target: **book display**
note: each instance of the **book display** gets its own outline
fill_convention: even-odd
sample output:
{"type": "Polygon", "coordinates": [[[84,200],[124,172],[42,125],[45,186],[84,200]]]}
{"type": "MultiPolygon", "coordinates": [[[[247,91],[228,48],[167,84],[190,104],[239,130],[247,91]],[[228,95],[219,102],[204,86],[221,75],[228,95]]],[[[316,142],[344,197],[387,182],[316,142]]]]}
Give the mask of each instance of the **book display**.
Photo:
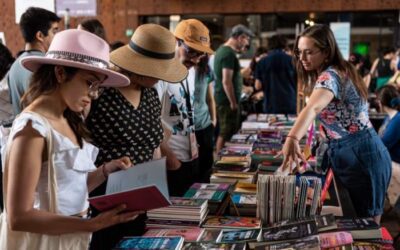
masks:
{"type": "Polygon", "coordinates": [[[389,249],[393,241],[386,229],[376,224],[373,220],[364,218],[351,218],[353,212],[344,192],[331,169],[325,175],[315,171],[316,161],[311,154],[312,141],[315,131],[313,127],[308,131],[308,137],[300,141],[301,147],[306,147],[309,162],[302,164],[301,171],[293,175],[287,175],[279,169],[283,159],[278,154],[295,118],[278,115],[251,115],[243,124],[240,133],[233,136],[218,155],[213,167],[210,183],[194,183],[182,197],[170,197],[167,205],[148,211],[147,230],[143,237],[125,237],[115,249],[155,249],[147,246],[160,246],[156,249],[322,249],[389,249]],[[172,248],[162,248],[169,245],[172,248]]]}

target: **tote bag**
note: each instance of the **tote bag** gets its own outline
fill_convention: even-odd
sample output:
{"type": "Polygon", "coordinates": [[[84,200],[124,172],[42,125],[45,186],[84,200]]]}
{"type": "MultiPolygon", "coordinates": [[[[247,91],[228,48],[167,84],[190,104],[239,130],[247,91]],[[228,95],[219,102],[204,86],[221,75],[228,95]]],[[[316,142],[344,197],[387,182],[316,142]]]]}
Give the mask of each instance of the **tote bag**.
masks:
{"type": "MultiPolygon", "coordinates": [[[[33,250],[80,249],[88,249],[89,241],[92,233],[84,233],[86,232],[79,233],[56,235],[49,235],[18,231],[12,231],[7,223],[6,208],[6,193],[4,193],[4,210],[0,217],[0,249],[15,250],[27,250],[25,249],[33,250]]],[[[43,121],[47,128],[48,134],[46,135],[46,139],[48,154],[48,186],[49,212],[57,214],[57,199],[56,195],[57,187],[56,175],[53,160],[53,145],[51,133],[51,127],[47,120],[36,113],[28,112],[43,121]]],[[[8,139],[6,155],[4,163],[7,164],[8,162],[10,147],[12,140],[13,133],[11,132],[8,139]]],[[[6,176],[6,168],[3,176],[6,176]]],[[[4,187],[7,184],[3,182],[4,187]]]]}

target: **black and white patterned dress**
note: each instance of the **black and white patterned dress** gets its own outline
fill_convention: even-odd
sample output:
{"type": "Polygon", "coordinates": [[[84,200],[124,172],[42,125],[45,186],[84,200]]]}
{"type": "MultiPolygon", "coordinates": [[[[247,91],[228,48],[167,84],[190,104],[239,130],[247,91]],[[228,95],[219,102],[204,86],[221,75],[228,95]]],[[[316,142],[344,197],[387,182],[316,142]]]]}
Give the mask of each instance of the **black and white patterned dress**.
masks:
{"type": "Polygon", "coordinates": [[[161,105],[156,90],[151,88],[143,88],[141,94],[141,99],[138,107],[136,109],[117,89],[111,88],[107,88],[97,101],[94,103],[86,122],[91,134],[94,143],[100,150],[96,161],[97,165],[125,156],[129,156],[133,164],[143,163],[152,159],[154,150],[160,145],[163,137],[163,132],[160,119],[161,109],[161,105]]]}
{"type": "MultiPolygon", "coordinates": [[[[93,142],[99,149],[99,153],[96,162],[96,167],[106,162],[125,156],[129,156],[134,165],[151,160],[155,149],[159,146],[163,138],[163,131],[160,118],[161,110],[161,104],[156,90],[151,88],[142,88],[139,106],[136,108],[116,89],[112,88],[107,88],[104,92],[92,105],[90,113],[86,121],[87,127],[89,128],[93,142]]],[[[134,220],[127,223],[118,224],[93,233],[90,249],[112,249],[123,236],[141,236],[145,230],[145,223],[146,215],[142,214],[134,220]]],[[[104,183],[91,192],[90,196],[104,195],[106,187],[106,181],[104,183]]],[[[92,216],[98,215],[98,211],[92,209],[92,216]]]]}

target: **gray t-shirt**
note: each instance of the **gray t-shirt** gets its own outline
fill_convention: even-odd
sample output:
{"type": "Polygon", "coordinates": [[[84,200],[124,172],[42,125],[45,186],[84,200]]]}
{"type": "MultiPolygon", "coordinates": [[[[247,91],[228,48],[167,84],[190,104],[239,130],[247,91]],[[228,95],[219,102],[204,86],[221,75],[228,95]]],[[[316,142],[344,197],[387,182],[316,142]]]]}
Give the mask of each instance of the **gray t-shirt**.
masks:
{"type": "Polygon", "coordinates": [[[21,98],[28,89],[32,72],[24,68],[20,63],[21,59],[27,56],[42,56],[46,55],[43,52],[35,50],[27,51],[21,54],[13,64],[10,69],[8,78],[11,101],[13,109],[14,115],[21,113],[20,100],[21,98]]]}

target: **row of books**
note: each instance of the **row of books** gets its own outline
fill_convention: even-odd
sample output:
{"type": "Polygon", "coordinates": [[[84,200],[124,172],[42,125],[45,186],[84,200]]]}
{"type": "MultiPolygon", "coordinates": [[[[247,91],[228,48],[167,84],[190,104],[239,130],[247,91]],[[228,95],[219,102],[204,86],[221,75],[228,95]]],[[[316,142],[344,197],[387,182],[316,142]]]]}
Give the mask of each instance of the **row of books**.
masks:
{"type": "Polygon", "coordinates": [[[321,191],[322,184],[320,178],[311,176],[298,176],[264,175],[260,175],[258,181],[257,186],[258,190],[257,195],[258,202],[257,211],[263,223],[270,224],[284,220],[292,220],[316,215],[318,206],[320,201],[321,191]]]}
{"type": "Polygon", "coordinates": [[[371,219],[335,219],[333,215],[325,215],[302,220],[288,221],[277,223],[270,227],[266,228],[261,228],[261,224],[255,220],[247,218],[227,217],[217,219],[213,217],[202,225],[204,228],[195,227],[180,229],[149,229],[143,237],[128,237],[123,239],[115,249],[247,249],[247,247],[251,249],[389,249],[393,241],[385,228],[381,228],[371,219]],[[245,224],[248,228],[243,227],[245,224]]]}

